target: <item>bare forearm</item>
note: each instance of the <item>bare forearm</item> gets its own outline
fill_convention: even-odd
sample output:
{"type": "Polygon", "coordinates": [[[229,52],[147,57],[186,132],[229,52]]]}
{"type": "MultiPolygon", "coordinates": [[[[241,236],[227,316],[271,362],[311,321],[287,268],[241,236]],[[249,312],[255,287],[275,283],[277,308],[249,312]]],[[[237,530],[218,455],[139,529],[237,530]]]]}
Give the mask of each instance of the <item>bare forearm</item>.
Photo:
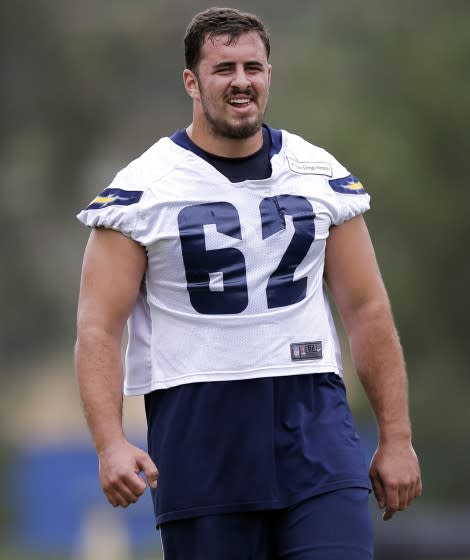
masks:
{"type": "Polygon", "coordinates": [[[112,505],[124,507],[136,502],[145,490],[146,485],[139,473],[144,473],[149,485],[155,488],[158,472],[155,464],[147,453],[127,441],[122,429],[122,410],[123,376],[121,352],[121,340],[125,323],[133,309],[146,267],[146,255],[144,249],[134,241],[114,230],[93,230],[84,256],[77,321],[76,369],[84,411],[99,457],[100,483],[107,498],[112,505]]]}
{"type": "Polygon", "coordinates": [[[362,218],[355,218],[331,230],[326,253],[325,276],[343,320],[349,339],[354,362],[358,373],[376,417],[379,429],[379,442],[371,462],[369,473],[372,485],[380,507],[385,509],[383,520],[390,519],[396,511],[404,509],[416,497],[421,495],[422,487],[418,460],[411,444],[411,432],[408,408],[408,392],[405,365],[402,350],[394,324],[386,291],[381,278],[368,232],[362,218]]]}
{"type": "Polygon", "coordinates": [[[358,310],[357,315],[351,323],[349,334],[352,355],[359,376],[376,417],[381,441],[400,438],[411,439],[411,432],[408,408],[408,392],[406,372],[403,354],[388,302],[382,301],[369,303],[358,310]]]}
{"type": "Polygon", "coordinates": [[[112,336],[99,329],[88,328],[80,330],[77,340],[75,357],[77,378],[79,383],[81,399],[86,419],[96,448],[99,453],[112,443],[124,439],[122,427],[122,398],[123,378],[120,341],[112,336]]]}

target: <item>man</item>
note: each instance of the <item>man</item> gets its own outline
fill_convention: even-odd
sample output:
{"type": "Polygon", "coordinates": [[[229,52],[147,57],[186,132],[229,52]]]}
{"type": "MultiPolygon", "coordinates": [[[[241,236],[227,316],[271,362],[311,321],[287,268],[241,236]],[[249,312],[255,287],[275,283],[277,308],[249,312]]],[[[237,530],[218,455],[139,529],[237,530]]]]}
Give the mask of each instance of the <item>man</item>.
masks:
{"type": "Polygon", "coordinates": [[[114,181],[78,217],[93,229],[84,258],[78,318],[76,365],[84,409],[100,461],[100,482],[111,505],[125,507],[137,501],[149,483],[166,559],[364,559],[372,557],[372,532],[368,508],[369,478],[346,400],[338,342],[324,286],[328,286],[345,325],[355,365],[377,419],[380,440],[368,474],[385,520],[422,493],[419,466],[411,442],[404,361],[388,301],[362,214],[369,208],[369,198],[359,181],[325,151],[288,132],[273,129],[263,124],[271,79],[269,35],[257,17],[231,9],[213,8],[196,15],[186,31],[184,85],[193,102],[193,121],[189,127],[161,140],[117,175],[114,181]],[[145,394],[149,454],[128,443],[123,432],[121,414],[123,386],[126,394],[145,394]],[[122,371],[120,348],[125,321],[130,320],[125,377],[122,371]]]}

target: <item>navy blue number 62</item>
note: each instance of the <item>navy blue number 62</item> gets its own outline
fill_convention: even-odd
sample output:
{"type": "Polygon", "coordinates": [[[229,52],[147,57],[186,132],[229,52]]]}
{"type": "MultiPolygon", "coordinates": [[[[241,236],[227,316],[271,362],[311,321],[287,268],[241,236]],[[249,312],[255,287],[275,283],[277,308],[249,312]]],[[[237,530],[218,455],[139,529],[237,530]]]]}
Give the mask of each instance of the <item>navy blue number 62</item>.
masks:
{"type": "MultiPolygon", "coordinates": [[[[188,290],[191,303],[195,310],[202,314],[239,314],[248,306],[248,295],[245,258],[241,250],[231,247],[207,251],[203,225],[214,224],[218,232],[237,239],[242,239],[239,215],[235,207],[228,202],[217,202],[190,206],[183,208],[178,215],[178,223],[188,290]],[[211,277],[213,273],[222,273],[223,290],[210,289],[211,277]]],[[[262,230],[262,238],[265,239],[286,228],[285,215],[291,215],[294,227],[294,235],[278,265],[269,278],[266,291],[268,308],[275,308],[290,305],[301,301],[306,296],[307,282],[306,277],[294,281],[294,272],[308,252],[315,236],[314,212],[310,202],[304,197],[292,195],[282,195],[277,197],[269,197],[262,200],[259,207],[262,230]]]]}

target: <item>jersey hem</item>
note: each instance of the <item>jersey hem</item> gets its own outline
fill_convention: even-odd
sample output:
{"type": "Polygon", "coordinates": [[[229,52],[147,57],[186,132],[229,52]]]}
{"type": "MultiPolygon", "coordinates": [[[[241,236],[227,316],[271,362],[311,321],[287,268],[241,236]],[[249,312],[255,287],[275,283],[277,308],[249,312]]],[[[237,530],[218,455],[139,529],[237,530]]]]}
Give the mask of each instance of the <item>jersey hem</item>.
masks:
{"type": "Polygon", "coordinates": [[[206,382],[229,381],[256,379],[270,377],[278,377],[294,375],[305,375],[321,373],[334,373],[342,378],[343,370],[338,368],[337,364],[325,364],[312,368],[311,362],[300,368],[297,364],[295,367],[287,366],[279,366],[281,371],[265,370],[236,373],[222,373],[218,372],[212,373],[202,373],[190,374],[181,378],[174,379],[166,381],[154,381],[149,384],[131,387],[124,385],[124,394],[127,396],[142,396],[155,390],[166,389],[192,383],[206,382]]]}
{"type": "Polygon", "coordinates": [[[287,508],[299,503],[307,499],[336,490],[355,487],[363,488],[371,491],[371,485],[369,479],[357,478],[359,479],[349,479],[328,484],[316,489],[289,496],[284,499],[276,498],[269,500],[242,502],[190,508],[163,513],[156,516],[156,528],[167,522],[209,515],[230,513],[247,511],[268,510],[273,510],[287,508]]]}

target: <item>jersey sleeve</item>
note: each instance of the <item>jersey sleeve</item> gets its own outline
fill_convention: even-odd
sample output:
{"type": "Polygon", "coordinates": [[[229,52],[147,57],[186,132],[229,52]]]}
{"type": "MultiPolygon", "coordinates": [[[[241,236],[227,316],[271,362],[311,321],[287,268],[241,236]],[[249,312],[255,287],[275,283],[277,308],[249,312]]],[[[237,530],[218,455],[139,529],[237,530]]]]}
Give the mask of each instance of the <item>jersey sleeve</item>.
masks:
{"type": "Polygon", "coordinates": [[[135,164],[131,163],[117,174],[111,184],[96,196],[77,216],[78,220],[88,227],[114,229],[138,241],[136,233],[138,225],[141,200],[144,194],[144,187],[140,172],[135,164]]]}
{"type": "Polygon", "coordinates": [[[370,196],[366,191],[360,180],[353,175],[340,163],[331,155],[325,152],[331,165],[331,177],[328,178],[328,184],[330,191],[332,223],[335,225],[339,225],[353,218],[366,212],[370,207],[370,196]]]}

